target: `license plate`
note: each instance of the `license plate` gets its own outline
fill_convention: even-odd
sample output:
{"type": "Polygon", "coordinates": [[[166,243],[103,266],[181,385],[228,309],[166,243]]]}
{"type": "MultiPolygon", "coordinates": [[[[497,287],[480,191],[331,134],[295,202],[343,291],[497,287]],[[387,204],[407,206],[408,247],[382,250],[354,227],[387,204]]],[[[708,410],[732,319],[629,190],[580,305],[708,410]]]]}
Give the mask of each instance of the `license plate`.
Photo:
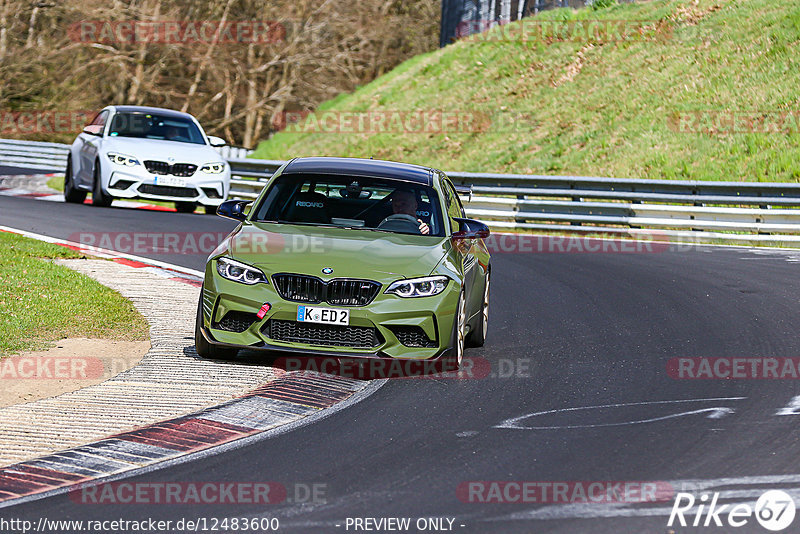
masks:
{"type": "Polygon", "coordinates": [[[156,176],[153,181],[154,185],[161,185],[170,186],[183,187],[187,184],[185,180],[177,177],[167,176],[156,176]]]}
{"type": "Polygon", "coordinates": [[[302,306],[298,306],[297,317],[297,322],[309,322],[326,324],[349,325],[349,319],[350,311],[345,309],[338,309],[315,307],[300,305],[302,306]]]}

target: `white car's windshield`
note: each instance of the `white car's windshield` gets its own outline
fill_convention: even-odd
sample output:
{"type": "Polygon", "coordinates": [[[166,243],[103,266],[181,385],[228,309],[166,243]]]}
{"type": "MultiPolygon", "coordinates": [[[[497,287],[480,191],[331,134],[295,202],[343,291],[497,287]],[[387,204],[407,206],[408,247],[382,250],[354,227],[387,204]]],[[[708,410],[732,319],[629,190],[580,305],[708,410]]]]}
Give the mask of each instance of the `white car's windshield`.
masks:
{"type": "Polygon", "coordinates": [[[180,117],[166,116],[151,113],[131,112],[116,113],[113,118],[108,135],[112,137],[123,137],[151,139],[200,144],[206,144],[200,129],[191,121],[180,117]]]}

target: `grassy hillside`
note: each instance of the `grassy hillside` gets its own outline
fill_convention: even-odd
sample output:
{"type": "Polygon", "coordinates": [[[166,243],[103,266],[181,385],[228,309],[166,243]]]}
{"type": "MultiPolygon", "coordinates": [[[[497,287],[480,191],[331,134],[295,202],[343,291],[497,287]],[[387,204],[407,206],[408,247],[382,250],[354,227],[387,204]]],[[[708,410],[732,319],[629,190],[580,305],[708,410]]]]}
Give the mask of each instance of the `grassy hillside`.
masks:
{"type": "Polygon", "coordinates": [[[385,114],[412,110],[470,112],[484,119],[482,127],[465,132],[426,133],[415,130],[389,133],[360,132],[357,125],[345,133],[315,132],[316,122],[295,125],[262,143],[253,157],[277,159],[309,155],[341,155],[409,161],[453,170],[613,176],[617,177],[757,181],[800,181],[800,5],[795,0],[665,0],[636,4],[617,5],[599,10],[553,10],[527,20],[527,24],[558,20],[585,22],[591,19],[644,21],[656,39],[541,39],[493,39],[497,32],[518,30],[520,25],[491,30],[484,40],[462,42],[414,58],[357,91],[325,103],[316,114],[376,111],[385,114]],[[727,121],[732,116],[737,133],[729,133],[727,121]]]}

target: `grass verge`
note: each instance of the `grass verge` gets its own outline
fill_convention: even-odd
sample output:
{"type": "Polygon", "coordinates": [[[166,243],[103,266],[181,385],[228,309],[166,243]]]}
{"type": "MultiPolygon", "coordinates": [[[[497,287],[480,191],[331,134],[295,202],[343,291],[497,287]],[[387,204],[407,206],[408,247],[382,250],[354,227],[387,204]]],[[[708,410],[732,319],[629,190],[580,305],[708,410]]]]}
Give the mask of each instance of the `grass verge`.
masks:
{"type": "Polygon", "coordinates": [[[149,329],[148,324],[129,301],[116,292],[83,275],[47,260],[59,258],[77,258],[81,256],[69,249],[0,231],[0,358],[23,351],[40,349],[49,346],[53,341],[67,337],[85,337],[126,340],[146,340],[149,329]]]}
{"type": "Polygon", "coordinates": [[[340,122],[325,132],[308,120],[273,136],[258,147],[254,158],[279,159],[308,155],[370,157],[424,164],[451,171],[530,173],[641,178],[800,182],[800,4],[794,0],[659,0],[651,2],[620,4],[601,9],[556,9],[495,29],[472,41],[462,41],[410,60],[351,94],[341,96],[320,106],[315,123],[324,118],[323,113],[380,112],[390,122],[393,112],[430,111],[468,112],[493,119],[488,128],[466,131],[424,132],[419,127],[391,126],[386,134],[340,122]],[[541,32],[529,31],[523,40],[520,24],[566,22],[589,28],[594,21],[640,21],[656,33],[657,39],[596,38],[589,32],[578,32],[565,39],[539,38],[541,32]]]}

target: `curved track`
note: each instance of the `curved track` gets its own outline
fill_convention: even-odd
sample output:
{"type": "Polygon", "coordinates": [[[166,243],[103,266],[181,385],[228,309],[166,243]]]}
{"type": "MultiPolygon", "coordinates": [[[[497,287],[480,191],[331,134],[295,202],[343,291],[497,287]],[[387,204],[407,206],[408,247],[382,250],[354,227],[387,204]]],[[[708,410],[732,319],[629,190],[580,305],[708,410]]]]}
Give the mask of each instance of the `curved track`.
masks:
{"type": "MultiPolygon", "coordinates": [[[[775,415],[800,393],[797,380],[675,380],[667,374],[667,361],[679,357],[800,357],[800,279],[797,275],[800,253],[700,247],[658,253],[626,254],[495,254],[490,334],[485,348],[468,350],[467,356],[487,359],[493,374],[481,379],[391,379],[368,399],[310,425],[198,461],[154,471],[131,480],[140,482],[241,481],[276,481],[288,487],[318,484],[324,494],[312,503],[285,502],[271,505],[87,506],[61,495],[1,510],[0,517],[78,519],[173,519],[184,517],[279,517],[282,531],[345,532],[345,520],[356,517],[411,517],[446,517],[454,519],[453,530],[465,532],[665,532],[672,499],[647,505],[534,503],[475,503],[456,491],[470,481],[663,481],[677,492],[690,484],[710,490],[740,490],[739,499],[753,502],[765,488],[787,489],[800,505],[799,416],[775,415]],[[548,411],[513,423],[511,419],[548,411]]],[[[72,205],[0,197],[0,224],[64,238],[78,231],[227,231],[233,224],[215,217],[72,205]]],[[[201,270],[206,256],[154,255],[158,259],[201,270]]],[[[752,520],[741,532],[762,531],[752,520]]]]}

